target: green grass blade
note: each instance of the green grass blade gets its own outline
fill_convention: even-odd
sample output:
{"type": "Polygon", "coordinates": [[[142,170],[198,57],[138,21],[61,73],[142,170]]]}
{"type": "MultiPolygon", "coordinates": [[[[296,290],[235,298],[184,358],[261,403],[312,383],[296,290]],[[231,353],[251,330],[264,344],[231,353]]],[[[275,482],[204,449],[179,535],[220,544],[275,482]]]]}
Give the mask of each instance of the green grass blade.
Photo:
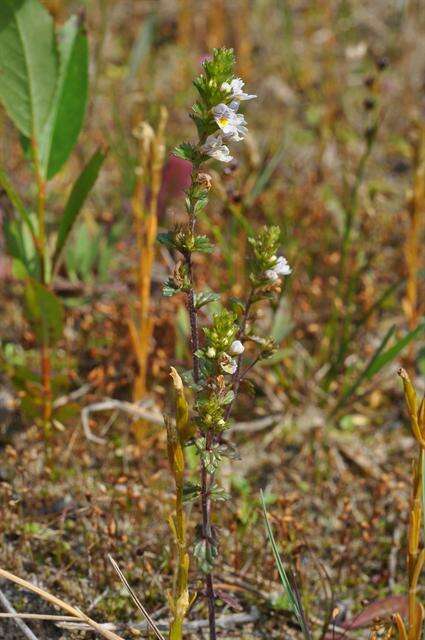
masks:
{"type": "Polygon", "coordinates": [[[375,358],[373,363],[370,364],[367,374],[369,380],[387,364],[394,360],[397,355],[413,340],[419,336],[420,334],[425,332],[425,323],[422,323],[413,330],[407,333],[404,337],[399,340],[390,348],[375,358]]]}
{"type": "Polygon", "coordinates": [[[74,224],[88,195],[95,183],[101,167],[106,156],[105,152],[101,150],[97,150],[93,155],[77,179],[72,189],[67,202],[60,222],[53,260],[53,265],[56,265],[65,244],[68,238],[74,224]]]}
{"type": "Polygon", "coordinates": [[[303,609],[302,604],[297,596],[296,592],[293,588],[287,573],[282,563],[278,547],[276,543],[272,529],[269,521],[263,491],[260,492],[263,513],[265,521],[266,529],[281,582],[291,604],[292,609],[295,614],[306,639],[310,639],[311,635],[306,622],[306,618],[303,609]]]}
{"type": "Polygon", "coordinates": [[[347,388],[330,415],[334,415],[348,400],[357,390],[360,385],[365,379],[370,380],[389,363],[394,360],[399,353],[414,339],[423,332],[425,328],[425,324],[421,324],[415,329],[396,342],[393,346],[386,350],[385,348],[395,332],[396,327],[394,324],[387,332],[376,350],[366,366],[357,377],[351,386],[347,388]]]}
{"type": "Polygon", "coordinates": [[[267,163],[259,175],[253,187],[246,200],[247,207],[248,205],[249,207],[264,190],[269,182],[274,172],[279,165],[285,154],[287,145],[287,136],[286,133],[279,147],[276,152],[267,163]]]}
{"type": "Polygon", "coordinates": [[[382,353],[395,331],[396,327],[394,324],[387,332],[368,363],[364,369],[359,374],[353,383],[346,389],[333,411],[332,416],[341,408],[356,391],[364,379],[368,376],[369,372],[376,362],[379,357],[382,353]]]}

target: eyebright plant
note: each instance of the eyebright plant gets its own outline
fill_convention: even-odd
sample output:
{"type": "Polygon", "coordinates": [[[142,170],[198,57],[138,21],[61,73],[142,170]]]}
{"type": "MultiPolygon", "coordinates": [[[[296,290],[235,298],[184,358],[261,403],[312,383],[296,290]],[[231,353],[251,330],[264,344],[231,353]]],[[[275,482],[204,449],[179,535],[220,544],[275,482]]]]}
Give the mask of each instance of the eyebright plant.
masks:
{"type": "MultiPolygon", "coordinates": [[[[197,218],[206,208],[211,187],[211,177],[203,167],[211,161],[227,163],[232,159],[230,145],[242,141],[248,132],[245,118],[239,111],[241,103],[257,97],[244,92],[244,82],[234,74],[235,60],[232,49],[215,49],[212,56],[203,63],[203,73],[193,81],[199,96],[192,110],[191,116],[197,128],[198,138],[196,142],[186,142],[177,147],[174,154],[192,163],[191,183],[186,192],[187,223],[159,236],[160,242],[180,255],[173,272],[164,285],[163,295],[183,294],[186,298],[190,321],[192,364],[191,371],[181,372],[182,378],[194,394],[189,416],[196,433],[188,440],[178,440],[182,446],[194,443],[200,459],[200,477],[198,483],[184,484],[183,494],[186,500],[200,501],[202,520],[194,547],[194,552],[199,568],[205,575],[205,591],[208,603],[210,639],[216,638],[213,568],[218,555],[218,531],[211,518],[212,502],[226,501],[228,497],[216,478],[221,460],[235,456],[235,449],[224,439],[223,434],[230,426],[232,408],[241,383],[253,366],[260,360],[270,356],[275,348],[272,338],[258,336],[255,327],[255,305],[276,298],[281,292],[282,278],[292,272],[285,258],[278,255],[280,235],[278,227],[262,228],[255,237],[249,238],[250,254],[248,258],[250,286],[246,299],[233,300],[230,309],[223,308],[201,327],[201,316],[206,319],[205,308],[212,302],[218,303],[220,296],[212,291],[198,291],[196,287],[193,260],[194,253],[212,253],[215,249],[207,237],[197,233],[197,218]]],[[[175,456],[170,456],[171,465],[175,476],[175,456]]]]}
{"type": "Polygon", "coordinates": [[[95,152],[75,182],[65,203],[58,224],[50,222],[47,186],[49,182],[61,169],[75,146],[82,127],[87,102],[89,58],[87,36],[82,15],[72,17],[61,27],[56,29],[50,14],[38,0],[1,0],[0,9],[0,101],[21,135],[23,151],[33,173],[35,187],[24,189],[31,196],[22,200],[11,180],[0,165],[0,184],[9,198],[13,212],[13,218],[4,220],[4,232],[8,250],[13,258],[15,274],[25,280],[26,312],[40,347],[41,361],[41,393],[44,423],[49,424],[52,414],[52,383],[50,351],[62,333],[64,315],[61,301],[53,294],[53,281],[67,240],[85,200],[96,180],[106,154],[100,149],[95,152]]]}

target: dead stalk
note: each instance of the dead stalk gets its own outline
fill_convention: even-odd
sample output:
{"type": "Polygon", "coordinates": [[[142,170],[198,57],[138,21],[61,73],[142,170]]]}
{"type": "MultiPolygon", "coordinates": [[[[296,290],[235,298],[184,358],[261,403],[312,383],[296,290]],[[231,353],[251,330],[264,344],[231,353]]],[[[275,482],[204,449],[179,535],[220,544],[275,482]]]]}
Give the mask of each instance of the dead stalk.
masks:
{"type": "Polygon", "coordinates": [[[423,491],[423,476],[425,441],[425,398],[419,403],[415,390],[405,369],[400,369],[399,374],[403,382],[406,401],[411,423],[411,429],[418,446],[418,455],[413,465],[412,490],[412,496],[409,515],[408,542],[408,624],[407,631],[401,618],[395,619],[401,640],[421,640],[424,617],[424,608],[417,595],[419,578],[425,561],[425,548],[421,542],[423,491]]]}
{"type": "MultiPolygon", "coordinates": [[[[415,171],[413,187],[408,196],[407,210],[408,214],[408,226],[405,241],[404,250],[407,272],[406,294],[403,304],[409,327],[412,331],[416,327],[422,311],[419,290],[419,273],[421,265],[422,236],[425,220],[425,126],[417,128],[417,135],[412,147],[415,171]]],[[[412,358],[413,342],[409,349],[409,357],[412,358]]]]}
{"type": "Polygon", "coordinates": [[[138,373],[134,387],[134,400],[138,401],[143,398],[146,393],[147,363],[151,344],[153,325],[150,312],[151,298],[152,270],[155,254],[155,245],[157,233],[158,198],[162,180],[162,172],[165,155],[164,133],[167,120],[167,110],[163,106],[160,111],[159,125],[156,132],[146,123],[142,123],[136,130],[135,134],[139,141],[139,163],[137,179],[132,204],[138,255],[137,272],[138,294],[138,311],[136,320],[130,319],[129,324],[130,334],[138,365],[138,373]]]}

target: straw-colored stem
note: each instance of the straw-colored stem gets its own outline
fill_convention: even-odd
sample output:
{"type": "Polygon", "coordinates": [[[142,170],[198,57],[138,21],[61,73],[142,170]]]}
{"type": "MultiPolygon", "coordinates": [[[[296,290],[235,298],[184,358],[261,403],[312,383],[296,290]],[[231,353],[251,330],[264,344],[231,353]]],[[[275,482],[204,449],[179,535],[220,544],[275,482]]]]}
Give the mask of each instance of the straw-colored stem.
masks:
{"type": "Polygon", "coordinates": [[[164,132],[167,119],[167,112],[165,108],[161,108],[159,125],[156,134],[147,126],[142,133],[140,144],[140,156],[139,173],[132,202],[138,257],[137,271],[138,293],[138,311],[136,323],[130,321],[130,332],[138,364],[138,373],[134,387],[134,399],[139,400],[145,395],[147,386],[147,365],[151,342],[153,325],[150,311],[151,297],[152,270],[155,257],[155,246],[158,224],[157,220],[158,210],[158,199],[161,186],[163,164],[165,155],[164,138],[164,132]],[[146,205],[146,183],[150,184],[149,204],[146,205]]]}
{"type": "MultiPolygon", "coordinates": [[[[425,222],[425,127],[421,126],[418,131],[418,135],[413,148],[414,163],[415,169],[413,188],[408,197],[408,226],[405,239],[404,252],[407,272],[406,293],[404,304],[404,308],[410,330],[415,328],[421,315],[421,303],[419,293],[419,274],[421,262],[422,234],[425,222]]],[[[410,344],[408,355],[410,361],[413,356],[413,343],[410,344]]]]}
{"type": "MultiPolygon", "coordinates": [[[[421,542],[423,491],[423,473],[425,453],[424,443],[425,423],[425,413],[422,405],[419,406],[415,390],[406,371],[402,369],[398,372],[403,382],[406,401],[411,421],[411,429],[418,446],[417,458],[413,464],[412,477],[412,495],[409,516],[407,566],[408,564],[408,619],[407,636],[408,640],[421,640],[424,617],[424,608],[417,596],[419,579],[425,562],[425,548],[421,542]]],[[[406,633],[396,619],[400,638],[406,640],[406,633]]]]}

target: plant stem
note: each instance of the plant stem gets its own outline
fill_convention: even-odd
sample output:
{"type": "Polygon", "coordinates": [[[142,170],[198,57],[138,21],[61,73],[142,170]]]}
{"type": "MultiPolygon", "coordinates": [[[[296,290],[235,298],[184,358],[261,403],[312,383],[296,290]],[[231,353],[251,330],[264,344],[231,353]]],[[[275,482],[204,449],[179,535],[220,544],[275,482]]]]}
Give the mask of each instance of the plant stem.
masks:
{"type": "MultiPolygon", "coordinates": [[[[232,389],[234,394],[233,399],[227,407],[225,417],[226,422],[230,417],[234,401],[237,395],[242,378],[241,370],[243,354],[239,354],[237,359],[237,363],[236,370],[234,374],[233,379],[232,389]]],[[[238,333],[238,338],[242,337],[245,331],[250,311],[253,303],[254,290],[255,289],[251,288],[245,307],[240,326],[238,333]]]]}
{"type": "MultiPolygon", "coordinates": [[[[35,170],[38,193],[37,214],[38,212],[38,231],[39,247],[41,267],[41,282],[46,288],[48,285],[49,277],[48,273],[47,256],[46,221],[46,182],[42,174],[39,152],[37,144],[34,137],[32,141],[33,158],[35,170]]],[[[41,378],[43,393],[43,420],[46,427],[52,417],[52,397],[51,374],[51,358],[48,332],[43,331],[40,350],[41,368],[41,378]]]]}
{"type": "MultiPolygon", "coordinates": [[[[199,335],[197,311],[195,304],[195,296],[193,270],[191,253],[189,251],[185,257],[190,284],[190,288],[187,294],[187,303],[189,315],[191,332],[191,340],[193,375],[194,381],[197,385],[200,379],[199,362],[196,353],[199,347],[199,335]]],[[[201,457],[200,470],[201,486],[202,535],[205,541],[208,557],[212,538],[211,517],[211,503],[209,493],[209,488],[213,479],[213,474],[209,474],[205,466],[204,462],[201,457]]],[[[216,630],[215,599],[213,576],[212,571],[208,571],[205,576],[205,588],[208,607],[209,632],[210,640],[217,640],[216,630]]],[[[196,223],[196,219],[194,213],[194,204],[192,201],[189,211],[189,223],[192,233],[194,233],[196,223]]],[[[211,430],[208,430],[206,437],[206,451],[210,450],[213,442],[213,435],[211,430]]],[[[199,167],[194,165],[191,178],[191,186],[195,184],[196,179],[199,167]]]]}
{"type": "Polygon", "coordinates": [[[46,426],[50,422],[52,415],[52,398],[51,375],[51,366],[50,349],[48,343],[48,341],[43,339],[41,346],[41,373],[43,393],[43,420],[46,426]]]}

